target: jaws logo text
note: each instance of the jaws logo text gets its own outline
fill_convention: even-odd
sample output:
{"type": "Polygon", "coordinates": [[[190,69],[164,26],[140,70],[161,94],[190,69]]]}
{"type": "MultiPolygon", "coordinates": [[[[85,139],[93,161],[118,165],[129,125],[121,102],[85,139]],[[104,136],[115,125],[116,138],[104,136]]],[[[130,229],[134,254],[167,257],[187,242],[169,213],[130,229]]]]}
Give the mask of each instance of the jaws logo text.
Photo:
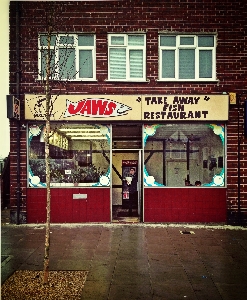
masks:
{"type": "Polygon", "coordinates": [[[65,117],[69,117],[73,116],[78,115],[89,117],[102,117],[100,118],[109,117],[113,117],[120,116],[128,114],[128,111],[133,109],[132,108],[122,103],[116,102],[117,101],[102,98],[96,99],[90,98],[86,98],[88,99],[84,99],[77,102],[71,102],[71,101],[67,99],[66,102],[66,106],[65,117]]]}

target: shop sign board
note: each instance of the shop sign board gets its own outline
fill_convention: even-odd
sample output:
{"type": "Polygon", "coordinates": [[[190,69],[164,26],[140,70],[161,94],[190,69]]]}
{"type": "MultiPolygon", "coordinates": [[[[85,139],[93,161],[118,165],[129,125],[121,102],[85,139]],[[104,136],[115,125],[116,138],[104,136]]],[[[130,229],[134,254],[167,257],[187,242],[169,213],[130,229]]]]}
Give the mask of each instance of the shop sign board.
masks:
{"type": "MultiPolygon", "coordinates": [[[[229,104],[229,95],[214,95],[209,94],[207,95],[66,95],[52,96],[51,105],[51,120],[58,121],[100,121],[145,121],[211,121],[219,120],[224,121],[228,120],[229,104]]],[[[45,120],[45,108],[46,100],[44,95],[25,94],[25,120],[45,120]]]]}
{"type": "Polygon", "coordinates": [[[228,105],[229,101],[228,99],[228,95],[162,95],[151,96],[147,95],[142,97],[142,120],[147,121],[152,121],[150,120],[159,121],[197,121],[220,120],[224,121],[228,120],[228,105]]]}

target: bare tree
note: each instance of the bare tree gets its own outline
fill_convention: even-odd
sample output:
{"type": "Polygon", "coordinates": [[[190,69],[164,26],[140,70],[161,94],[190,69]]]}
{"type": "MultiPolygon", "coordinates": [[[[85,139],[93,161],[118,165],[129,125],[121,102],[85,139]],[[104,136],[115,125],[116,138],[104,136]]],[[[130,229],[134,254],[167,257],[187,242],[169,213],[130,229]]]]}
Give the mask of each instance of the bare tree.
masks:
{"type": "Polygon", "coordinates": [[[51,169],[50,164],[50,146],[49,141],[51,129],[50,126],[50,118],[51,96],[50,82],[51,72],[51,54],[50,50],[51,40],[51,36],[53,29],[52,22],[53,24],[53,15],[54,11],[50,11],[47,18],[47,46],[48,48],[46,52],[46,69],[45,92],[46,102],[45,119],[46,117],[45,124],[45,155],[46,177],[46,212],[47,210],[46,217],[46,223],[45,244],[44,267],[44,272],[43,283],[46,284],[48,283],[49,268],[50,250],[50,205],[51,201],[50,178],[51,169]]]}
{"type": "MultiPolygon", "coordinates": [[[[43,41],[46,46],[41,45],[39,50],[41,55],[41,67],[39,71],[39,76],[43,85],[45,96],[38,100],[34,108],[33,115],[38,114],[44,115],[45,123],[43,131],[44,132],[45,152],[45,163],[46,185],[46,221],[45,242],[44,265],[43,271],[44,271],[43,283],[47,285],[49,274],[50,250],[51,201],[51,174],[52,170],[50,154],[50,140],[59,127],[63,125],[63,121],[58,125],[59,121],[55,126],[51,122],[54,115],[54,104],[60,94],[62,88],[65,87],[69,80],[75,78],[78,71],[73,64],[68,64],[71,53],[71,45],[66,40],[61,56],[56,60],[54,59],[57,54],[58,50],[55,45],[54,39],[59,39],[59,34],[56,29],[56,24],[59,24],[59,19],[61,22],[61,14],[63,10],[63,4],[54,2],[48,2],[46,5],[46,18],[45,20],[46,32],[42,33],[43,41]]],[[[63,38],[69,40],[69,34],[63,34],[63,38]]],[[[61,121],[61,116],[57,116],[58,120],[61,121]]],[[[87,62],[86,58],[83,65],[87,62]]]]}
{"type": "MultiPolygon", "coordinates": [[[[53,79],[56,67],[52,61],[52,57],[54,57],[56,49],[51,50],[51,41],[54,34],[54,27],[56,23],[56,20],[58,13],[55,7],[54,3],[49,3],[48,6],[46,18],[47,31],[46,35],[47,43],[47,47],[45,51],[45,77],[44,75],[43,80],[45,95],[45,133],[44,137],[45,147],[45,159],[46,181],[46,220],[45,243],[44,266],[44,272],[43,283],[46,284],[48,283],[49,272],[50,252],[50,232],[51,198],[51,173],[50,150],[50,136],[55,133],[51,131],[51,116],[53,109],[54,100],[52,100],[52,95],[53,79]]],[[[55,101],[60,92],[58,91],[55,98],[55,101]]],[[[64,63],[66,63],[66,55],[64,58],[64,63]]]]}

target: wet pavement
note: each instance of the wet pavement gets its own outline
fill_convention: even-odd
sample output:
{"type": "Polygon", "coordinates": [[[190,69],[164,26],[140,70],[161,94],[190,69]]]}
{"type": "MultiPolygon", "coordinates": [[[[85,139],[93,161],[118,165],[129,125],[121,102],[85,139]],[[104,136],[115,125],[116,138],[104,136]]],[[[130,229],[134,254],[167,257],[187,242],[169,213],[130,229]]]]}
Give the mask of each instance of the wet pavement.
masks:
{"type": "MultiPolygon", "coordinates": [[[[206,299],[213,300],[247,300],[247,228],[226,226],[207,226],[166,224],[83,224],[51,225],[50,270],[85,270],[89,271],[81,299],[94,300],[133,300],[137,299],[146,300],[206,299]]],[[[2,261],[1,278],[2,283],[16,270],[42,270],[43,266],[45,226],[41,224],[35,225],[15,225],[5,224],[2,219],[1,238],[2,261]]]]}

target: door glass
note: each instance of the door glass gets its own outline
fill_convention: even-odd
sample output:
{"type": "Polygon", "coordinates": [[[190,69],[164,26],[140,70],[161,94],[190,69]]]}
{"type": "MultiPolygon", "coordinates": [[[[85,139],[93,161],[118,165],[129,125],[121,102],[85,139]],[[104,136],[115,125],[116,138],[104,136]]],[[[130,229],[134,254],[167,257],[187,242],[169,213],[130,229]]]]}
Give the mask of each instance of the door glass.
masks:
{"type": "Polygon", "coordinates": [[[138,193],[136,193],[136,199],[132,203],[132,216],[130,216],[130,192],[131,192],[127,183],[127,179],[132,176],[132,168],[134,168],[135,174],[137,181],[140,179],[138,167],[139,168],[138,162],[139,156],[139,152],[135,151],[137,152],[122,149],[124,150],[113,151],[112,158],[112,217],[113,221],[128,221],[129,217],[133,221],[139,222],[140,211],[138,197],[138,193]]]}

